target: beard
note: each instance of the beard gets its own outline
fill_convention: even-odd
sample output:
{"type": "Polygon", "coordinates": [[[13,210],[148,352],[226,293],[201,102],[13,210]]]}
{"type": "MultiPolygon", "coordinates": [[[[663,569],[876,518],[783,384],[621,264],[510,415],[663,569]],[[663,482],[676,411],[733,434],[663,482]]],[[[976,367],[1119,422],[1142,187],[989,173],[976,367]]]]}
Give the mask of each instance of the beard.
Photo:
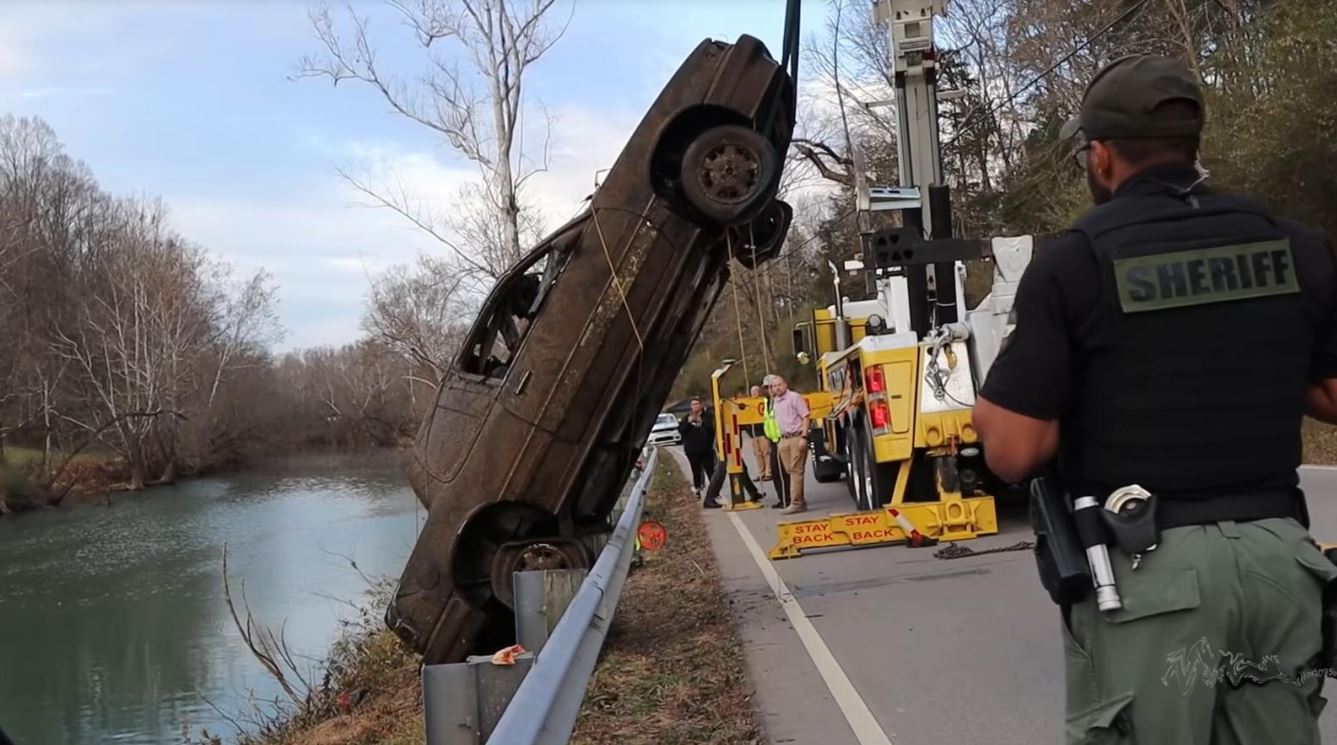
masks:
{"type": "Polygon", "coordinates": [[[1096,180],[1093,171],[1088,169],[1086,172],[1086,179],[1089,190],[1095,205],[1100,205],[1109,201],[1112,197],[1112,192],[1107,188],[1096,180]]]}

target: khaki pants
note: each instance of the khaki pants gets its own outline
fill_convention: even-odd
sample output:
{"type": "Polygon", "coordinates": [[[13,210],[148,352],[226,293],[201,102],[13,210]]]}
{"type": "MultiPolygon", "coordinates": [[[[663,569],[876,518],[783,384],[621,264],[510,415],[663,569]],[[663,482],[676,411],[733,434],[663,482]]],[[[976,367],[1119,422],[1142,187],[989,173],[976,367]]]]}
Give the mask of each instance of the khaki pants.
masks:
{"type": "Polygon", "coordinates": [[[778,445],[780,465],[789,476],[790,492],[790,504],[801,507],[805,506],[804,495],[804,476],[808,453],[807,444],[807,439],[803,437],[786,437],[781,439],[778,445]]]}
{"type": "Polygon", "coordinates": [[[1316,745],[1320,742],[1317,719],[1325,701],[1321,695],[1324,662],[1315,658],[1321,643],[1320,614],[1323,583],[1337,575],[1337,568],[1309,541],[1306,529],[1291,519],[1272,519],[1243,523],[1226,522],[1164,530],[1158,548],[1144,555],[1136,571],[1127,556],[1112,547],[1109,553],[1123,608],[1101,613],[1092,597],[1072,607],[1062,628],[1066,663],[1066,742],[1070,745],[1101,743],[1120,745],[1286,743],[1290,745],[1316,745]]]}
{"type": "Polygon", "coordinates": [[[759,480],[766,480],[771,478],[770,466],[771,460],[770,456],[771,446],[770,440],[763,436],[759,437],[753,436],[752,441],[754,450],[757,460],[759,471],[759,480]]]}

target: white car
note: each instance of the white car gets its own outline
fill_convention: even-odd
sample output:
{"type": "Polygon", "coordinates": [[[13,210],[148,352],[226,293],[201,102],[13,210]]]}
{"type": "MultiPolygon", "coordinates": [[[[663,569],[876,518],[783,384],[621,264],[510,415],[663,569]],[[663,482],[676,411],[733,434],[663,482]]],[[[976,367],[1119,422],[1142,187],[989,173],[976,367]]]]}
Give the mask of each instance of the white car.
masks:
{"type": "Polygon", "coordinates": [[[648,439],[648,445],[676,445],[681,443],[681,436],[679,430],[679,420],[671,413],[661,413],[653,426],[648,439]]]}

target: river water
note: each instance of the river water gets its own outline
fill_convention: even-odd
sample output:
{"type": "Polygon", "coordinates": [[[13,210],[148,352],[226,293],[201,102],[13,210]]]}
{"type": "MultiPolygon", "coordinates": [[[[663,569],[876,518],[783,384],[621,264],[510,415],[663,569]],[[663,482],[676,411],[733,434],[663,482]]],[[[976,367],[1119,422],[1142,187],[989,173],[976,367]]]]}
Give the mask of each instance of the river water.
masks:
{"type": "Polygon", "coordinates": [[[234,598],[239,597],[241,580],[256,620],[276,629],[286,623],[286,638],[297,653],[319,660],[353,610],[340,601],[362,601],[368,584],[349,564],[349,556],[366,576],[399,576],[424,515],[408,487],[400,460],[391,453],[361,456],[311,456],[289,459],[239,474],[186,482],[133,495],[113,495],[112,506],[91,506],[0,519],[0,727],[19,745],[181,743],[183,730],[197,735],[202,727],[231,741],[236,731],[214,707],[230,714],[247,709],[249,697],[272,701],[282,693],[243,644],[224,603],[221,558],[226,543],[234,598]]]}

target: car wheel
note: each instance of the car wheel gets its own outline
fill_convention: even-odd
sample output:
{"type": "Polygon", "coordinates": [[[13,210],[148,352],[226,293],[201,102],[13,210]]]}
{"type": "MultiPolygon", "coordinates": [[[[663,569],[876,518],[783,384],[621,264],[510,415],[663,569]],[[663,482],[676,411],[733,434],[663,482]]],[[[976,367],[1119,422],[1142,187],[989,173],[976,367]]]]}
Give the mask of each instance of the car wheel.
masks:
{"type": "Polygon", "coordinates": [[[491,583],[494,597],[508,608],[515,608],[513,577],[516,572],[569,569],[587,569],[592,566],[593,560],[587,547],[578,540],[553,538],[512,542],[501,546],[492,564],[491,583]]]}
{"type": "Polygon", "coordinates": [[[686,149],[681,164],[681,182],[684,195],[693,208],[718,227],[740,226],[756,218],[772,200],[780,167],[780,159],[771,143],[755,131],[737,124],[713,127],[699,135],[686,149]]]}

